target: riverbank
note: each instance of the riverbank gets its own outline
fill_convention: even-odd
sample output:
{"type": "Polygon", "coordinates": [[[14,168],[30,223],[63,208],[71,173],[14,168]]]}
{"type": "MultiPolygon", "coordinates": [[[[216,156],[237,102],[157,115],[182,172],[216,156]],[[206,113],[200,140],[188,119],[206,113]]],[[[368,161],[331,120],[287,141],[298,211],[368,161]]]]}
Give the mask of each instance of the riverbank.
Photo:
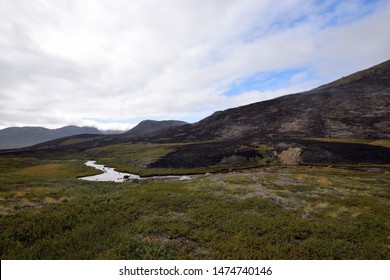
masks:
{"type": "Polygon", "coordinates": [[[96,175],[90,176],[80,177],[79,179],[83,180],[92,181],[115,182],[125,182],[135,180],[155,179],[162,180],[179,180],[179,181],[192,179],[187,175],[183,175],[179,176],[175,175],[153,176],[142,177],[136,174],[120,172],[112,168],[104,166],[105,165],[96,164],[96,161],[86,161],[85,165],[96,169],[101,171],[102,173],[96,175]]]}

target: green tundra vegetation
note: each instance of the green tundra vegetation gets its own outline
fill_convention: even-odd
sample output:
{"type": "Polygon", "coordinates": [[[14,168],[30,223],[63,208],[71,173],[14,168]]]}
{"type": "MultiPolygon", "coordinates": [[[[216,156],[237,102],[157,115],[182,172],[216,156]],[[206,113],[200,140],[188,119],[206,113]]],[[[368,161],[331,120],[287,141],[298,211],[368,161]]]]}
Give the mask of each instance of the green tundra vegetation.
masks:
{"type": "Polygon", "coordinates": [[[174,144],[120,144],[111,146],[91,149],[81,153],[36,158],[16,157],[0,157],[0,259],[390,259],[390,165],[370,166],[267,166],[224,172],[206,168],[175,170],[165,169],[148,170],[144,166],[176,148],[174,144]],[[204,174],[193,175],[191,180],[179,181],[150,179],[129,181],[123,183],[82,181],[78,177],[96,174],[97,170],[83,165],[87,159],[126,171],[133,171],[143,175],[158,174],[204,174]]]}

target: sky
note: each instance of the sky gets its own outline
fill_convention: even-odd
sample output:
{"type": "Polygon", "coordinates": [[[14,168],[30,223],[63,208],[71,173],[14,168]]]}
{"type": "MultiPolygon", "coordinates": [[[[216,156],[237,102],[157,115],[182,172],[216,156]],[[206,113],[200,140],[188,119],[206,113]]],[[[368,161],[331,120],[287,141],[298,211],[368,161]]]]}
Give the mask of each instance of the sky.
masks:
{"type": "Polygon", "coordinates": [[[162,1],[140,0],[0,0],[0,129],[12,126],[40,126],[56,128],[68,125],[93,126],[102,129],[128,130],[143,119],[167,120],[172,119],[196,122],[216,111],[274,98],[282,95],[309,90],[323,84],[390,59],[390,1],[347,0],[343,1],[297,0],[166,0],[162,1]]]}

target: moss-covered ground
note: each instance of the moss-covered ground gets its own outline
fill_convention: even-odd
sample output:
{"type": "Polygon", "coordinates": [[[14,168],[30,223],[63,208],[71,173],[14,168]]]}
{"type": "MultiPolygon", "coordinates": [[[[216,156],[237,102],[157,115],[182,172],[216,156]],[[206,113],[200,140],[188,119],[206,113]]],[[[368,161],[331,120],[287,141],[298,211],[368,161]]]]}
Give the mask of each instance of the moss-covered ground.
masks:
{"type": "Polygon", "coordinates": [[[387,167],[375,169],[336,167],[270,167],[194,176],[188,181],[144,180],[120,183],[82,181],[76,177],[97,173],[94,169],[84,166],[85,158],[96,159],[119,166],[125,169],[132,166],[141,167],[150,160],[163,154],[169,147],[155,147],[151,150],[146,149],[132,155],[136,162],[125,162],[129,157],[124,154],[113,155],[114,150],[92,150],[79,157],[84,159],[41,160],[30,158],[0,158],[0,259],[390,259],[390,176],[387,167]]]}
{"type": "Polygon", "coordinates": [[[147,169],[148,164],[179,147],[175,144],[122,144],[90,149],[81,153],[41,155],[37,158],[0,158],[0,259],[390,259],[390,166],[334,166],[262,167],[221,173],[221,168],[167,169],[161,168],[147,169]],[[95,174],[100,172],[83,164],[87,160],[96,160],[100,163],[124,171],[145,175],[160,174],[200,174],[187,181],[143,180],[121,183],[81,181],[78,177],[95,174]]]}

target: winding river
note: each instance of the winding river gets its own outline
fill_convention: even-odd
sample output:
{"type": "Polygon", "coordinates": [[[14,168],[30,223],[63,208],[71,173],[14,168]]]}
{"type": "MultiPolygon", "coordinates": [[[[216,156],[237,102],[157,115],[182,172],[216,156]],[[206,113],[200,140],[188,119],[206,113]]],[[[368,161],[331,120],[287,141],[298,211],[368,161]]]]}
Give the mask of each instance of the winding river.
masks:
{"type": "Polygon", "coordinates": [[[179,180],[187,180],[191,179],[190,176],[182,175],[184,176],[176,176],[172,175],[162,176],[140,177],[139,175],[128,173],[119,172],[112,168],[104,166],[105,165],[96,164],[96,161],[86,161],[85,165],[92,167],[103,172],[103,173],[97,175],[82,177],[78,178],[82,180],[93,181],[100,181],[123,182],[135,179],[141,180],[150,179],[158,179],[179,180]]]}

